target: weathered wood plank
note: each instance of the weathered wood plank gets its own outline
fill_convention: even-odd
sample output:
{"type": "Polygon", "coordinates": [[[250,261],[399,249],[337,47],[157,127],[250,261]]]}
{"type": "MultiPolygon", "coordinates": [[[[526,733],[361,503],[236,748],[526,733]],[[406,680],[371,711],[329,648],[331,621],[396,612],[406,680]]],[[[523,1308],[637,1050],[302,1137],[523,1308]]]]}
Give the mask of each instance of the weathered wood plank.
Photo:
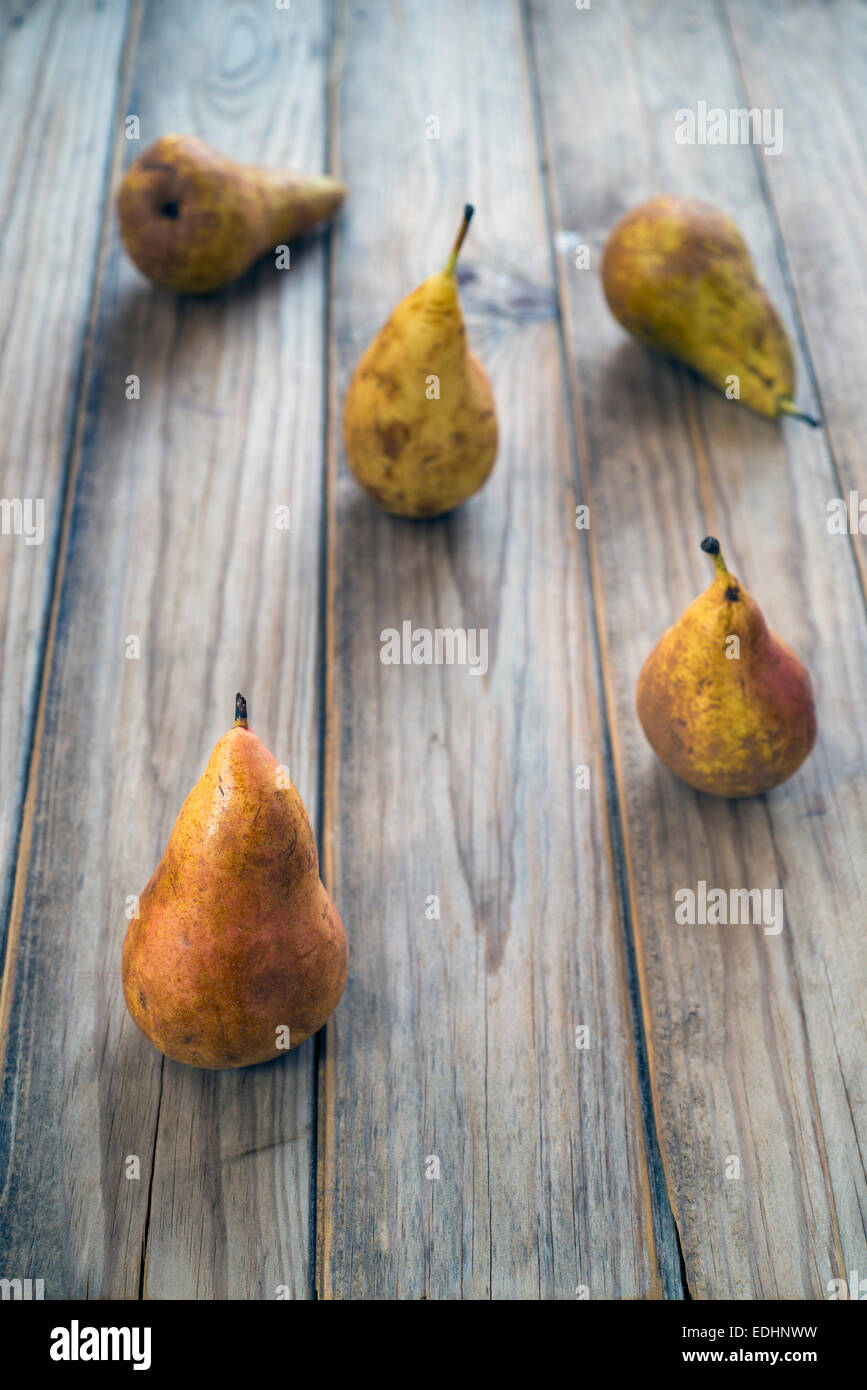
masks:
{"type": "Polygon", "coordinates": [[[0,536],[0,647],[5,695],[0,710],[0,950],[5,949],[16,853],[60,533],[69,456],[75,427],[83,359],[103,218],[119,69],[128,18],[127,5],[76,7],[46,1],[25,6],[5,6],[0,14],[0,97],[3,137],[0,147],[0,282],[4,286],[0,349],[0,492],[5,500],[43,504],[33,515],[33,544],[5,529],[0,536]]]}
{"type": "MultiPolygon", "coordinates": [[[[864,1033],[865,963],[859,889],[865,873],[867,740],[861,695],[867,676],[864,612],[851,554],[824,531],[825,503],[835,488],[825,437],[800,425],[765,423],[625,337],[605,306],[597,268],[607,232],[626,208],[663,189],[707,198],[728,208],[747,238],[771,294],[791,324],[792,314],[777,256],[775,234],[750,148],[677,145],[674,139],[675,110],[704,98],[729,108],[743,105],[714,11],[702,6],[612,5],[566,14],[538,2],[532,12],[545,138],[551,162],[558,262],[584,481],[592,505],[591,550],[626,840],[639,965],[660,1141],[694,1297],[822,1297],[828,1280],[864,1263],[864,1094],[857,1052],[864,1033]],[[801,652],[814,675],[820,720],[820,744],[796,778],[766,798],[740,803],[715,802],[681,785],[654,759],[634,715],[634,682],[656,637],[710,580],[697,543],[708,531],[721,536],[730,565],[757,596],[771,624],[801,652]],[[749,928],[675,927],[674,893],[701,881],[724,888],[784,888],[785,930],[777,937],[749,928]],[[591,270],[575,269],[574,247],[590,246],[591,270]],[[740,1158],[741,1179],[726,1179],[728,1155],[740,1158]]],[[[801,398],[810,404],[809,376],[800,362],[801,398]]]]}
{"type": "MultiPolygon", "coordinates": [[[[728,11],[750,105],[783,107],[785,123],[782,156],[762,160],[816,378],[826,437],[837,469],[827,478],[825,507],[805,520],[817,529],[817,561],[826,566],[832,554],[843,571],[847,546],[853,545],[863,584],[867,578],[867,550],[862,532],[850,539],[826,533],[828,502],[854,489],[863,500],[867,483],[863,446],[867,425],[862,365],[867,355],[867,278],[863,250],[863,207],[867,183],[862,132],[867,74],[867,10],[838,0],[835,4],[788,8],[773,3],[755,15],[736,4],[728,11]]],[[[824,911],[808,921],[798,968],[813,987],[805,991],[816,1088],[822,1115],[834,1115],[829,1161],[840,1223],[846,1270],[864,1267],[867,1197],[864,1154],[867,1147],[867,1096],[863,1083],[862,1041],[867,1031],[867,955],[859,901],[865,870],[863,762],[852,756],[864,735],[864,630],[855,593],[843,593],[825,593],[823,612],[829,640],[828,684],[839,698],[830,715],[856,727],[835,745],[839,754],[835,765],[844,820],[822,829],[822,850],[831,860],[824,911]],[[837,673],[844,662],[849,671],[845,690],[836,692],[837,673]]]]}
{"type": "MultiPolygon", "coordinates": [[[[76,478],[70,542],[48,692],[6,1065],[2,1155],[9,1165],[2,1210],[14,1272],[46,1278],[46,1296],[208,1297],[273,1298],[279,1285],[304,1298],[310,1287],[309,1256],[314,1047],[245,1073],[199,1073],[161,1060],[125,1014],[119,974],[126,897],[141,890],[161,853],[176,813],[216,740],[231,723],[236,688],[248,695],[252,725],[291,771],[313,817],[317,815],[321,486],[323,474],[324,251],[321,236],[294,252],[288,274],[266,263],[224,296],[180,302],[145,283],[123,256],[113,224],[88,402],[88,425],[76,478]],[[141,400],[127,401],[123,384],[130,373],[141,378],[141,400]],[[141,1181],[126,1180],[124,1158],[140,1156],[141,1181]],[[276,529],[276,507],[291,506],[291,531],[276,529]],[[127,636],[140,637],[141,659],[124,659],[127,636]]],[[[235,157],[316,168],[325,160],[327,8],[238,5],[209,9],[164,1],[147,7],[135,56],[129,110],[141,116],[143,142],[171,129],[191,129],[235,157]]]]}
{"type": "MultiPolygon", "coordinates": [[[[867,498],[867,466],[864,449],[866,414],[863,365],[867,358],[867,265],[864,253],[864,210],[867,193],[867,157],[864,139],[864,99],[867,88],[867,8],[849,0],[795,7],[773,0],[755,9],[737,2],[726,6],[735,49],[750,106],[782,110],[782,155],[761,159],[760,170],[773,202],[816,377],[827,438],[834,456],[841,484],[828,498],[859,492],[859,502],[867,498]]],[[[867,506],[862,530],[850,540],[867,586],[867,506]]]]}
{"type": "Polygon", "coordinates": [[[594,1297],[660,1295],[623,953],[609,842],[591,623],[576,530],[554,294],[519,5],[409,3],[404,8],[350,4],[341,11],[336,162],[352,184],[351,211],[337,237],[333,306],[336,367],[331,413],[337,511],[329,534],[331,620],[326,863],[352,942],[349,987],[328,1035],[321,1114],[318,1289],[327,1298],[572,1298],[583,1283],[594,1297]],[[447,519],[425,525],[389,518],[358,491],[337,444],[343,392],[359,354],[399,299],[443,262],[466,198],[479,209],[462,260],[463,297],[470,337],[493,381],[501,428],[500,457],[485,491],[447,519]],[[380,664],[380,632],[407,619],[420,628],[482,628],[490,634],[489,670],[475,679],[464,666],[397,667],[380,664]],[[590,766],[591,789],[575,790],[575,765],[590,766]],[[590,1050],[576,1051],[575,1029],[590,1027],[590,1050]],[[429,116],[440,121],[439,139],[425,137],[429,116]],[[439,919],[425,916],[431,897],[439,898],[439,919]],[[439,1179],[425,1177],[434,1156],[442,1165],[439,1179]]]}

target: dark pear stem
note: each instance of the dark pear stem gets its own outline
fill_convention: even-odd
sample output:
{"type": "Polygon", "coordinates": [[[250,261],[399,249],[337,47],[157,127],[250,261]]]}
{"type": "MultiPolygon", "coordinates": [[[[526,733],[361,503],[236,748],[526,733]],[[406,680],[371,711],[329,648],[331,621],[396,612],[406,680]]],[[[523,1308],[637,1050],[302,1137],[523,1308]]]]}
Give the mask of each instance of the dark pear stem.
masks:
{"type": "Polygon", "coordinates": [[[781,396],[777,401],[779,412],[804,421],[815,428],[821,427],[822,422],[819,418],[815,417],[800,409],[789,397],[781,396]]]}
{"type": "Polygon", "coordinates": [[[450,255],[444,270],[445,274],[450,275],[454,273],[458,256],[474,213],[474,207],[469,204],[465,204],[463,219],[450,255]]]}
{"type": "Polygon", "coordinates": [[[722,554],[719,542],[715,537],[708,536],[701,543],[701,549],[706,553],[713,557],[715,566],[718,574],[727,577],[729,573],[722,554]]]}
{"type": "Polygon", "coordinates": [[[235,727],[248,728],[247,711],[247,705],[243,694],[237,693],[235,705],[235,727]]]}
{"type": "Polygon", "coordinates": [[[726,582],[725,598],[732,602],[737,602],[742,594],[737,580],[728,571],[718,540],[713,537],[706,537],[701,543],[701,549],[713,557],[718,578],[723,578],[726,582]]]}

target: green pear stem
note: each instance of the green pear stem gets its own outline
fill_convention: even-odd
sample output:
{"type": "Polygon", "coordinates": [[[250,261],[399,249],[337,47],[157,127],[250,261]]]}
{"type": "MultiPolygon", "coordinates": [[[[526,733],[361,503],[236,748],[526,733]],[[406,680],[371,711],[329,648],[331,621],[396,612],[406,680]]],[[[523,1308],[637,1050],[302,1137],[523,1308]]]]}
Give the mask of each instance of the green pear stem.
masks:
{"type": "Polygon", "coordinates": [[[462,221],[454,244],[444,270],[445,275],[450,275],[454,273],[458,256],[466,235],[472,218],[474,214],[474,207],[466,203],[462,221]]]}
{"type": "Polygon", "coordinates": [[[790,397],[782,396],[778,398],[777,403],[780,413],[805,421],[813,427],[817,428],[821,426],[821,420],[801,410],[790,397]]]}
{"type": "Polygon", "coordinates": [[[248,728],[247,709],[246,701],[242,694],[237,693],[235,704],[235,727],[248,728]]]}
{"type": "Polygon", "coordinates": [[[719,542],[715,537],[708,536],[701,543],[701,549],[706,553],[712,556],[718,574],[722,576],[727,577],[729,573],[723,556],[721,550],[719,542]]]}

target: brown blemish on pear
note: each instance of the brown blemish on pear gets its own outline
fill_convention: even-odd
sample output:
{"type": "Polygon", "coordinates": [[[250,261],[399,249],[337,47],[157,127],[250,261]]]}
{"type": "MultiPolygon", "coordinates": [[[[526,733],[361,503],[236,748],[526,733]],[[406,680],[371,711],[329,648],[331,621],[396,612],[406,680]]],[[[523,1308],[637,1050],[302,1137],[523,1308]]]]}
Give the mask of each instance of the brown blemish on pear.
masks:
{"type": "Polygon", "coordinates": [[[619,322],[645,344],[681,360],[725,393],[733,375],[739,378],[740,401],[764,416],[794,415],[814,425],[820,423],[794,406],[795,361],[780,315],[759,282],[748,248],[732,219],[710,204],[672,196],[659,196],[632,209],[611,232],[602,258],[602,281],[608,304],[619,322]]]}
{"type": "Polygon", "coordinates": [[[810,674],[787,644],[769,630],[756,602],[727,569],[717,541],[709,536],[701,547],[714,557],[717,573],[712,585],[691,604],[657,644],[642,668],[637,687],[637,711],[646,736],[661,761],[685,782],[703,792],[723,797],[747,797],[767,791],[789,778],[806,759],[815,742],[817,728],[810,674]],[[738,637],[740,657],[727,656],[731,637],[738,637]]]}
{"type": "Polygon", "coordinates": [[[160,285],[181,294],[210,293],[240,277],[261,255],[293,240],[336,212],[345,195],[345,186],[326,175],[312,176],[233,162],[194,136],[166,135],[143,153],[127,170],[117,195],[121,235],[130,257],[144,274],[160,285]]]}
{"type": "Polygon", "coordinates": [[[277,761],[247,725],[246,706],[239,695],[235,726],[216,744],[203,775],[185,801],[157,870],[140,896],[139,917],[130,921],[123,949],[122,978],[127,1008],[138,1027],[161,1052],[178,1061],[204,1068],[240,1067],[276,1058],[285,1050],[277,1047],[277,1029],[287,1025],[292,1048],[320,1029],[337,1005],[346,981],[349,953],[343,924],[320,878],[315,840],[305,807],[294,785],[282,786],[277,761]]]}
{"type": "Polygon", "coordinates": [[[451,510],[483,486],[493,466],[497,447],[497,422],[490,384],[477,358],[468,349],[455,272],[457,257],[473,211],[468,206],[446,269],[425,281],[398,305],[362,356],[350,382],[343,410],[343,434],[348,463],[361,486],[388,512],[418,518],[436,516],[451,510]],[[439,377],[439,399],[429,399],[425,393],[430,376],[439,377]]]}

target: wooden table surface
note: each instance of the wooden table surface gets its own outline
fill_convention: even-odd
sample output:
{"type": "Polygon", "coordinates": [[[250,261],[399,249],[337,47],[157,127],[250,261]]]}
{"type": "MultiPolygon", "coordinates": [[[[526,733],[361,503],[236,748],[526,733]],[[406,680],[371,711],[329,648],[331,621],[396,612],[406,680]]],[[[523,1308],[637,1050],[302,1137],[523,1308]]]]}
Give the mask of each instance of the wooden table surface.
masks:
{"type": "Polygon", "coordinates": [[[466,0],[227,2],[38,0],[4,7],[2,44],[0,446],[4,498],[45,498],[44,543],[0,535],[3,936],[0,1276],[44,1279],[46,1298],[826,1298],[829,1280],[867,1271],[866,889],[867,877],[867,544],[828,531],[828,502],[867,487],[866,8],[852,0],[743,0],[658,4],[651,0],[466,0]],[[351,938],[349,987],[325,1031],[278,1062],[242,1071],[200,1072],[161,1058],[128,1019],[119,982],[126,904],[154,869],[182,800],[231,721],[236,688],[248,695],[252,726],[291,772],[317,827],[324,876],[351,938]],[[674,779],[650,752],[633,711],[636,676],[654,641],[711,578],[698,542],[708,532],[814,676],[821,733],[798,775],[768,796],[738,803],[705,798],[674,779]],[[386,516],[356,488],[341,451],[339,409],[355,360],[395,303],[443,262],[466,198],[478,206],[460,272],[469,335],[493,382],[502,434],[498,463],[486,488],[449,518],[417,525],[386,516]],[[626,337],[605,307],[598,271],[606,233],[629,207],[660,190],[708,198],[734,215],[797,346],[800,400],[825,426],[764,422],[626,337]],[[351,191],[336,224],[294,248],[288,273],[267,260],[222,296],[180,301],[144,282],[120,246],[113,197],[122,169],[155,137],[190,130],[238,159],[340,173],[351,191]],[[674,893],[698,885],[784,890],[784,930],[677,926],[674,893]],[[676,143],[675,111],[698,104],[783,109],[784,151],[676,143]],[[380,631],[412,625],[488,629],[489,671],[381,664],[380,631]],[[127,115],[140,117],[141,141],[125,138],[127,115]]]}

